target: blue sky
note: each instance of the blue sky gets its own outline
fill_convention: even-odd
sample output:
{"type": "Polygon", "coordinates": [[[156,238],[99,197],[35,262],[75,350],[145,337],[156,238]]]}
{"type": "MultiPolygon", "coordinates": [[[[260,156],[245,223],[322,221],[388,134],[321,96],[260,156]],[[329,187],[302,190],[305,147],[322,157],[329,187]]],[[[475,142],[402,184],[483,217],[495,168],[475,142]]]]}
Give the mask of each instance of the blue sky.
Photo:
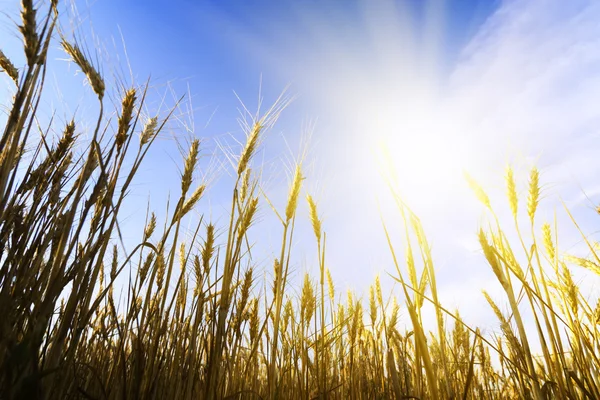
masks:
{"type": "MultiPolygon", "coordinates": [[[[168,105],[175,101],[168,88],[179,94],[187,94],[191,110],[157,143],[134,187],[133,205],[126,213],[125,224],[130,227],[133,241],[150,195],[152,208],[162,211],[169,190],[176,195],[180,157],[174,136],[184,143],[192,134],[204,139],[201,177],[210,178],[211,190],[197,209],[222,222],[231,183],[220,144],[238,153],[243,134],[236,121],[240,104],[233,91],[254,112],[260,87],[267,106],[287,87],[296,98],[267,137],[254,167],[263,170],[266,192],[277,207],[283,210],[294,159],[304,150],[308,128],[313,127],[305,165],[305,189],[318,200],[328,238],[327,263],[340,290],[351,288],[364,293],[379,272],[384,286],[391,290],[391,279],[384,274],[394,272],[379,216],[389,221],[398,249],[403,248],[399,215],[394,210],[379,171],[378,143],[386,143],[394,156],[399,190],[422,220],[433,247],[442,301],[452,307],[457,305],[466,321],[495,327],[480,290],[484,288],[501,300],[499,289],[476,244],[476,229],[486,221],[483,210],[461,177],[465,169],[487,188],[502,218],[510,225],[503,185],[504,166],[510,162],[516,169],[524,211],[527,173],[532,164],[541,168],[544,200],[538,221],[557,219],[563,229],[562,250],[578,253],[582,245],[559,203],[562,198],[588,233],[595,232],[593,205],[600,200],[598,177],[600,66],[600,5],[595,1],[488,0],[406,1],[363,0],[341,1],[124,1],[76,2],[85,27],[89,21],[101,44],[97,49],[109,81],[113,69],[129,80],[121,36],[137,83],[151,76],[154,87],[149,107],[156,106],[166,92],[168,105]]],[[[272,255],[279,243],[281,230],[264,200],[259,222],[254,229],[258,267],[270,275],[272,255]]],[[[316,272],[314,244],[305,205],[301,205],[293,270],[316,272]]],[[[597,288],[598,280],[577,270],[585,291],[597,288]]],[[[8,15],[15,16],[16,1],[0,0],[8,15]]],[[[7,54],[16,47],[13,36],[0,44],[7,54]]]]}

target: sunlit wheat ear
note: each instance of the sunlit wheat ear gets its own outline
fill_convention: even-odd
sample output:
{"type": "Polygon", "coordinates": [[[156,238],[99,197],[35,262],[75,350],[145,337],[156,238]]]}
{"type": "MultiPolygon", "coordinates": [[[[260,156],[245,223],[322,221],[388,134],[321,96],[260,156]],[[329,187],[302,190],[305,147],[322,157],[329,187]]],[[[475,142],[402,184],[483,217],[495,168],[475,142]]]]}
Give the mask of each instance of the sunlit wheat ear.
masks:
{"type": "Polygon", "coordinates": [[[398,322],[400,307],[395,297],[392,297],[392,309],[389,320],[387,326],[390,331],[394,330],[398,322]]]}
{"type": "Polygon", "coordinates": [[[103,100],[105,89],[105,83],[101,76],[82,53],[77,44],[72,45],[64,39],[60,42],[64,50],[79,67],[86,76],[93,90],[98,96],[99,100],[103,100]]]}
{"type": "Polygon", "coordinates": [[[156,216],[154,212],[152,212],[150,219],[144,231],[144,241],[145,241],[151,237],[156,227],[156,216]]]}
{"type": "Polygon", "coordinates": [[[373,284],[369,288],[369,316],[373,327],[374,329],[376,323],[377,317],[377,304],[375,298],[375,289],[373,284]]]}
{"type": "Polygon", "coordinates": [[[258,144],[259,135],[263,127],[262,122],[257,120],[253,125],[251,130],[247,138],[246,144],[240,156],[237,173],[241,177],[243,173],[246,169],[250,160],[255,152],[258,144]]]}
{"type": "Polygon", "coordinates": [[[544,223],[542,227],[543,243],[549,258],[553,263],[555,259],[556,252],[552,237],[552,233],[550,225],[548,223],[544,223]]]}
{"type": "Polygon", "coordinates": [[[158,117],[151,117],[145,124],[140,135],[140,146],[144,145],[151,141],[155,135],[158,123],[158,117]]]}
{"type": "Polygon", "coordinates": [[[383,300],[381,287],[379,274],[377,274],[375,280],[375,289],[378,303],[380,304],[378,305],[383,305],[383,300]]]}
{"type": "Polygon", "coordinates": [[[258,299],[253,298],[250,303],[250,326],[249,331],[251,344],[257,339],[259,326],[259,317],[258,310],[259,306],[258,303],[258,299]]]}
{"type": "Polygon", "coordinates": [[[406,253],[406,263],[410,281],[413,287],[417,287],[418,283],[417,282],[417,275],[415,265],[414,256],[412,250],[412,248],[409,243],[407,246],[406,253]]]}
{"type": "Polygon", "coordinates": [[[350,313],[353,311],[354,303],[354,296],[351,290],[349,288],[347,291],[347,301],[348,313],[350,313]]]}
{"type": "Polygon", "coordinates": [[[352,312],[348,311],[348,317],[351,318],[349,330],[349,334],[351,343],[354,343],[361,330],[361,326],[363,315],[362,303],[357,301],[353,307],[352,312]]]}
{"type": "Polygon", "coordinates": [[[490,201],[488,196],[478,183],[467,173],[466,174],[466,171],[464,175],[467,181],[469,186],[474,192],[479,201],[483,204],[489,209],[492,210],[490,201]]]}
{"type": "Polygon", "coordinates": [[[307,272],[304,277],[304,281],[301,294],[301,314],[302,320],[307,326],[310,321],[313,315],[316,306],[315,301],[316,301],[312,284],[309,276],[307,272]]]}
{"type": "Polygon", "coordinates": [[[528,202],[527,204],[528,210],[528,214],[532,223],[533,223],[535,214],[539,201],[540,190],[539,185],[539,172],[536,167],[533,167],[530,173],[528,202]]]}
{"type": "Polygon", "coordinates": [[[559,278],[561,286],[561,289],[566,296],[567,301],[570,309],[576,316],[577,315],[579,302],[579,289],[573,279],[570,269],[563,265],[562,272],[559,278]]]}
{"type": "Polygon", "coordinates": [[[0,69],[2,69],[17,85],[18,83],[18,71],[17,69],[10,60],[6,57],[4,53],[0,49],[0,69]]]}
{"type": "Polygon", "coordinates": [[[139,270],[140,282],[140,284],[143,284],[146,278],[150,268],[154,259],[155,254],[154,252],[150,252],[146,257],[145,261],[144,262],[139,270]]]}
{"type": "Polygon", "coordinates": [[[286,331],[291,319],[293,318],[294,314],[294,307],[292,301],[288,298],[284,306],[282,330],[284,332],[286,331]]]}
{"type": "Polygon", "coordinates": [[[242,184],[239,193],[239,199],[240,203],[244,203],[248,194],[248,192],[250,185],[251,169],[247,168],[243,175],[242,184]]]}
{"type": "Polygon", "coordinates": [[[479,241],[485,256],[493,271],[504,288],[508,288],[508,283],[505,276],[504,272],[501,267],[498,259],[483,230],[480,228],[478,238],[479,236],[479,241]]]}
{"type": "Polygon", "coordinates": [[[179,310],[183,311],[185,308],[187,300],[187,292],[188,286],[186,278],[184,274],[181,279],[181,282],[180,287],[177,293],[176,306],[179,310]]]}
{"type": "Polygon", "coordinates": [[[504,316],[497,305],[496,304],[485,290],[482,291],[482,292],[488,303],[492,309],[494,313],[501,323],[506,324],[507,322],[504,316]]]}
{"type": "Polygon", "coordinates": [[[587,269],[597,274],[598,275],[600,275],[600,265],[597,264],[592,260],[585,258],[578,257],[569,255],[570,256],[566,256],[566,260],[579,266],[587,269]]]}
{"type": "Polygon", "coordinates": [[[73,144],[75,140],[75,123],[72,119],[66,126],[62,136],[57,145],[53,155],[55,161],[60,160],[64,156],[65,156],[73,144]]]}
{"type": "Polygon", "coordinates": [[[291,186],[287,204],[286,209],[286,222],[288,222],[294,217],[297,206],[298,198],[303,178],[300,165],[296,165],[293,181],[291,186]]]}
{"type": "Polygon", "coordinates": [[[253,270],[251,267],[246,270],[242,284],[239,303],[240,307],[240,312],[243,312],[248,301],[250,294],[251,287],[253,282],[253,270]]]}
{"type": "Polygon", "coordinates": [[[202,248],[201,256],[202,258],[202,264],[205,274],[210,270],[210,262],[214,252],[215,246],[215,230],[214,225],[210,224],[207,227],[206,239],[202,248]]]}
{"type": "Polygon", "coordinates": [[[239,228],[238,235],[241,239],[245,235],[248,229],[252,223],[253,219],[258,207],[258,197],[253,197],[249,202],[249,204],[245,211],[243,216],[239,228]]]}
{"type": "Polygon", "coordinates": [[[200,257],[196,254],[193,259],[193,270],[194,274],[195,282],[194,296],[198,296],[200,294],[203,278],[203,274],[202,267],[200,259],[200,257]]]}
{"type": "Polygon", "coordinates": [[[326,269],[326,276],[328,288],[328,292],[329,296],[332,301],[335,299],[335,289],[333,280],[329,269],[326,269]]]}
{"type": "Polygon", "coordinates": [[[190,197],[186,200],[178,214],[177,220],[182,218],[191,211],[198,202],[202,196],[205,190],[205,185],[199,185],[195,190],[190,197]]]}
{"type": "Polygon", "coordinates": [[[118,120],[118,125],[117,132],[115,140],[116,140],[117,150],[119,151],[126,140],[128,136],[128,132],[130,128],[131,124],[136,97],[136,93],[135,89],[130,89],[126,91],[126,92],[122,100],[122,107],[121,114],[118,120]]]}
{"type": "Polygon", "coordinates": [[[310,217],[314,233],[319,242],[321,238],[321,222],[318,216],[316,204],[311,196],[307,194],[307,200],[309,208],[310,217]]]}
{"type": "Polygon", "coordinates": [[[518,199],[516,190],[516,186],[514,178],[514,173],[512,167],[508,166],[506,172],[507,195],[509,202],[510,208],[513,216],[516,220],[517,215],[518,205],[518,199]]]}
{"type": "Polygon", "coordinates": [[[199,150],[199,139],[194,139],[191,144],[189,152],[184,165],[184,171],[182,175],[181,181],[182,195],[185,195],[188,191],[192,181],[193,173],[197,162],[199,150]]]}
{"type": "Polygon", "coordinates": [[[28,64],[30,67],[36,63],[39,44],[39,38],[36,27],[36,11],[33,7],[33,0],[22,0],[22,7],[21,16],[23,25],[19,26],[19,29],[23,36],[24,44],[24,48],[28,64]]]}
{"type": "Polygon", "coordinates": [[[183,241],[180,245],[179,254],[179,258],[180,268],[181,270],[185,270],[186,268],[186,258],[187,260],[186,253],[186,249],[185,244],[183,241]]]}
{"type": "Polygon", "coordinates": [[[164,258],[162,254],[159,254],[156,261],[157,276],[156,280],[158,289],[161,289],[164,282],[165,264],[164,258]]]}

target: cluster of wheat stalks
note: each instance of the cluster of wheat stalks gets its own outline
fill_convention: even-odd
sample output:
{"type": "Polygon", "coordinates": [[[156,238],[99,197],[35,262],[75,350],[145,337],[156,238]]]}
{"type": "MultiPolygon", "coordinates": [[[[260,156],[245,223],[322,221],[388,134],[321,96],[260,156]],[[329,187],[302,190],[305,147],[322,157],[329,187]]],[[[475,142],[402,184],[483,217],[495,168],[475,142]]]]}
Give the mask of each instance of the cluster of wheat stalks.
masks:
{"type": "Polygon", "coordinates": [[[600,273],[600,262],[596,244],[588,241],[590,258],[564,258],[557,252],[556,233],[547,223],[537,232],[535,217],[540,195],[539,171],[531,170],[526,211],[530,221],[526,239],[517,223],[518,201],[512,170],[506,174],[508,198],[519,240],[513,249],[495,215],[487,195],[474,181],[470,182],[493,221],[487,232],[478,232],[483,254],[507,295],[509,314],[485,294],[500,323],[501,333],[488,338],[440,305],[430,247],[418,219],[396,195],[406,234],[403,264],[396,257],[396,251],[388,236],[403,302],[383,298],[378,278],[371,288],[368,304],[363,304],[352,292],[340,297],[325,266],[326,238],[314,199],[307,197],[319,261],[317,279],[305,275],[299,297],[292,294],[288,282],[297,205],[302,197],[302,165],[296,166],[285,210],[274,211],[281,222],[281,251],[273,263],[269,293],[256,293],[255,266],[251,262],[248,235],[260,203],[259,183],[249,166],[264,133],[274,122],[286,101],[281,101],[247,127],[247,141],[238,159],[228,224],[220,229],[200,219],[186,243],[181,220],[201,201],[206,186],[194,182],[200,143],[194,140],[184,161],[179,197],[161,232],[154,214],[149,215],[139,244],[127,254],[120,253],[117,238],[119,210],[136,172],[169,116],[144,119],[140,115],[147,87],[124,89],[118,118],[111,122],[103,113],[105,80],[79,46],[60,33],[56,0],[40,19],[31,0],[23,0],[21,27],[27,64],[19,69],[0,51],[0,67],[16,87],[0,143],[0,399],[72,398],[103,399],[252,399],[256,398],[405,399],[600,399],[599,308],[588,305],[573,281],[567,260],[600,273]],[[90,140],[82,141],[76,120],[67,123],[58,139],[38,127],[35,118],[44,84],[47,50],[54,37],[86,77],[98,100],[98,120],[90,140]],[[421,310],[426,301],[436,310],[437,330],[425,332],[421,310]],[[397,330],[399,313],[407,313],[413,326],[409,333],[397,330]],[[131,269],[120,297],[114,294],[115,279],[131,269]],[[525,330],[524,311],[534,319],[535,331],[525,330]],[[532,354],[532,344],[541,345],[541,355],[532,354]]]}

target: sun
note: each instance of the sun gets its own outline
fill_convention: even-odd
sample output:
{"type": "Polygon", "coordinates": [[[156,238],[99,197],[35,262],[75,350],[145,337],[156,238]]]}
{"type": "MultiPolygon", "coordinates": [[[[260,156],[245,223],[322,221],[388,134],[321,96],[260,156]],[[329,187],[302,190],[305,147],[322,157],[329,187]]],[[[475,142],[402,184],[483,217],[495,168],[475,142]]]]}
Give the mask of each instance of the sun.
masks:
{"type": "Polygon", "coordinates": [[[372,145],[371,157],[373,162],[378,165],[377,173],[381,175],[386,185],[391,184],[408,200],[417,203],[429,202],[432,196],[438,198],[442,195],[446,196],[456,191],[464,182],[463,173],[472,166],[471,148],[465,134],[469,128],[450,110],[442,95],[426,95],[419,92],[419,88],[413,86],[410,101],[400,93],[395,99],[392,94],[384,99],[373,99],[369,106],[370,130],[368,134],[372,145]]]}

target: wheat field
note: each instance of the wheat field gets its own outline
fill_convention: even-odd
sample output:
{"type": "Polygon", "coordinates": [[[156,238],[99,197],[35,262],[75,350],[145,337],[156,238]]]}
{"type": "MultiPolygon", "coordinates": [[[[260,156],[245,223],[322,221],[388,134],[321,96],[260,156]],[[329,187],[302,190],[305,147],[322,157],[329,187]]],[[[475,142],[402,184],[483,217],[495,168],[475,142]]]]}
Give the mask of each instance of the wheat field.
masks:
{"type": "Polygon", "coordinates": [[[514,220],[500,221],[484,188],[468,177],[469,184],[489,218],[489,225],[477,233],[482,254],[504,291],[502,300],[483,294],[498,320],[500,334],[486,335],[439,302],[431,246],[417,215],[393,192],[405,234],[403,244],[388,239],[393,275],[397,289],[392,297],[384,298],[378,277],[371,285],[367,302],[352,292],[339,294],[326,266],[326,228],[319,213],[318,201],[304,191],[302,164],[296,165],[284,210],[273,209],[261,194],[261,182],[250,166],[266,131],[272,126],[287,103],[284,97],[246,126],[246,142],[236,160],[228,221],[219,227],[202,215],[188,236],[182,222],[202,202],[207,187],[193,178],[202,144],[193,139],[181,164],[181,191],[174,195],[170,214],[163,224],[149,211],[136,246],[124,254],[119,243],[119,219],[123,203],[146,156],[172,114],[143,117],[148,85],[134,86],[123,90],[107,87],[102,73],[78,42],[60,32],[57,0],[35,6],[32,0],[23,0],[19,28],[27,63],[17,68],[0,49],[0,66],[15,95],[5,107],[7,116],[0,145],[0,399],[599,399],[600,395],[600,304],[589,304],[572,277],[572,268],[584,268],[600,275],[599,245],[580,232],[590,251],[587,259],[566,255],[557,247],[558,226],[535,219],[540,200],[540,172],[534,168],[530,173],[526,198],[519,198],[513,171],[506,169],[506,201],[514,220]],[[48,48],[57,44],[83,75],[96,98],[97,120],[89,121],[94,131],[86,138],[79,134],[82,120],[39,129],[36,117],[45,83],[48,48]],[[274,213],[281,223],[281,246],[270,265],[251,266],[248,232],[255,227],[259,205],[274,213]],[[290,275],[295,219],[306,218],[312,225],[318,260],[317,276],[305,275],[300,287],[291,289],[290,275]],[[120,94],[120,110],[115,118],[105,112],[106,93],[113,90],[120,94]],[[435,330],[426,331],[422,309],[426,303],[435,309],[435,330]],[[410,318],[410,330],[400,330],[398,323],[401,312],[410,318]],[[270,276],[266,293],[256,289],[261,276],[270,276]],[[296,214],[299,202],[307,202],[309,215],[296,214]],[[526,227],[518,224],[520,214],[528,216],[526,227]],[[517,241],[509,241],[507,233],[516,231],[517,241]],[[527,319],[532,317],[535,329],[526,329],[527,319]],[[63,132],[59,138],[49,133],[51,129],[63,132]],[[268,274],[258,273],[257,268],[270,269],[268,274]]]}

